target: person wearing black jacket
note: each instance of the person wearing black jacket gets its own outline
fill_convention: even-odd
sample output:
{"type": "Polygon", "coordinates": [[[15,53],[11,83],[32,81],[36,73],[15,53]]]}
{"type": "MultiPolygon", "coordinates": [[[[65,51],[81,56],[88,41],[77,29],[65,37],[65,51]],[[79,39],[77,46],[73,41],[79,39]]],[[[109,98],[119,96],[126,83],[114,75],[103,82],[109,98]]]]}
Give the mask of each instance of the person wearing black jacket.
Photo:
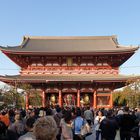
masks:
{"type": "Polygon", "coordinates": [[[106,118],[102,121],[100,125],[101,133],[101,139],[104,140],[115,140],[116,132],[118,128],[119,130],[119,126],[115,118],[114,116],[113,118],[113,111],[111,110],[110,109],[107,113],[107,118],[106,118]]]}
{"type": "Polygon", "coordinates": [[[120,120],[119,124],[120,122],[119,126],[120,124],[120,136],[121,140],[130,140],[131,138],[131,132],[132,128],[136,127],[135,126],[135,120],[133,116],[129,114],[129,107],[124,107],[124,114],[121,116],[120,120]]]}

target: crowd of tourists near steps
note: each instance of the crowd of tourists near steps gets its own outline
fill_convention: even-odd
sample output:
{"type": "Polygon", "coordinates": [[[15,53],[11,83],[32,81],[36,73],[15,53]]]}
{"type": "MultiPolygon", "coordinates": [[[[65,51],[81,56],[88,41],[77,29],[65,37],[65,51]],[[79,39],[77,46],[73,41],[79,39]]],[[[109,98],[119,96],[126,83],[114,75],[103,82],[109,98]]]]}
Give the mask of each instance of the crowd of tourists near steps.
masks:
{"type": "Polygon", "coordinates": [[[0,111],[0,140],[133,140],[140,140],[140,108],[133,109],[129,109],[129,107],[118,108],[108,109],[93,109],[89,107],[80,108],[74,107],[69,107],[61,108],[58,106],[53,107],[39,108],[31,108],[27,110],[19,109],[4,109],[0,111]]]}

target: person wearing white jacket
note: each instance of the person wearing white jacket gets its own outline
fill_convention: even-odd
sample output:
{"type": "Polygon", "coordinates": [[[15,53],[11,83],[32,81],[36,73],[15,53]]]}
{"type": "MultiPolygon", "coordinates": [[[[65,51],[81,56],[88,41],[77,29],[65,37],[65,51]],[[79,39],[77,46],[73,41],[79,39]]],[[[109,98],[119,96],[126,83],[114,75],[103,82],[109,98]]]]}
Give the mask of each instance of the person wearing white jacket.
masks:
{"type": "Polygon", "coordinates": [[[100,126],[101,121],[106,117],[104,116],[102,111],[98,111],[97,116],[95,118],[94,122],[96,133],[96,140],[100,140],[99,139],[101,133],[100,126]]]}

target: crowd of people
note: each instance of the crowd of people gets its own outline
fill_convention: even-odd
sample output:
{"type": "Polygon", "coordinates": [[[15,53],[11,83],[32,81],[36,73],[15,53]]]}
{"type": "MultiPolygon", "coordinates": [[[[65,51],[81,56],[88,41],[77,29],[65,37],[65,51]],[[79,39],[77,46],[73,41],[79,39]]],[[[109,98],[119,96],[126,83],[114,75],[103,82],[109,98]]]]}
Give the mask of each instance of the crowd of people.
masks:
{"type": "Polygon", "coordinates": [[[140,140],[139,134],[140,118],[140,109],[129,109],[129,107],[118,108],[108,109],[96,109],[94,110],[88,106],[83,108],[72,107],[72,108],[69,107],[61,108],[58,106],[54,107],[38,108],[32,108],[27,110],[19,109],[4,109],[0,111],[0,140],[86,140],[90,139],[94,140],[93,137],[93,132],[96,134],[95,139],[98,140],[115,140],[116,134],[119,130],[120,140],[129,140],[132,138],[135,140],[140,140]]]}

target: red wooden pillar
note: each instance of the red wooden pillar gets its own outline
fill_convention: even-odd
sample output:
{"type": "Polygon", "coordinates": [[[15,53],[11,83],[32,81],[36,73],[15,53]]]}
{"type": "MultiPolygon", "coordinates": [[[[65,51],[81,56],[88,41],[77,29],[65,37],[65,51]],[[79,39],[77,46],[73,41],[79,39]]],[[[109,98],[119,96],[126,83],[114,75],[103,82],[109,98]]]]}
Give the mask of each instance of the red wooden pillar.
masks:
{"type": "Polygon", "coordinates": [[[93,94],[95,95],[93,95],[94,99],[94,107],[93,105],[94,109],[97,108],[97,91],[95,90],[93,94]]]}
{"type": "Polygon", "coordinates": [[[26,103],[26,109],[30,108],[29,107],[29,93],[26,93],[25,101],[26,103]]]}
{"type": "Polygon", "coordinates": [[[59,90],[59,100],[58,103],[59,101],[59,106],[62,107],[62,90],[59,90]]]}
{"type": "Polygon", "coordinates": [[[80,107],[80,90],[78,88],[77,93],[77,107],[80,107]]]}
{"type": "Polygon", "coordinates": [[[42,107],[46,107],[46,102],[45,91],[43,89],[42,94],[42,107]]]}
{"type": "Polygon", "coordinates": [[[113,101],[112,92],[111,90],[110,97],[110,106],[112,109],[113,105],[113,101]]]}

